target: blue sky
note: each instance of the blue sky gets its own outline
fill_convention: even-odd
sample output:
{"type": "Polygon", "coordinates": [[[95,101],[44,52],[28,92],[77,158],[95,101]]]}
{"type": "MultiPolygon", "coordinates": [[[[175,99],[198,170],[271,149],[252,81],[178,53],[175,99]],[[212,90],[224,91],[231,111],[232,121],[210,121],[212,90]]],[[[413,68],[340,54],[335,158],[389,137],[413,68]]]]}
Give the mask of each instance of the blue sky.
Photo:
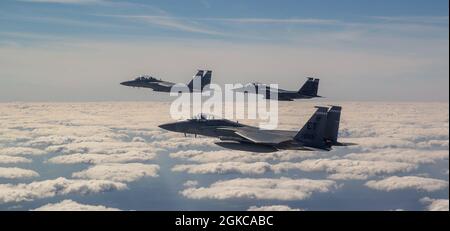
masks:
{"type": "MultiPolygon", "coordinates": [[[[307,29],[325,29],[332,30],[336,25],[343,26],[360,23],[379,23],[383,21],[439,25],[448,25],[448,1],[437,0],[432,2],[418,0],[410,1],[374,1],[362,0],[357,2],[347,0],[339,1],[234,1],[189,1],[133,1],[86,0],[7,0],[1,2],[2,32],[23,32],[42,33],[63,36],[71,36],[87,38],[103,35],[122,36],[124,28],[132,36],[154,36],[158,35],[168,37],[186,36],[209,37],[214,34],[200,31],[189,31],[188,24],[193,28],[210,28],[212,32],[214,27],[229,20],[236,20],[233,24],[246,24],[242,19],[265,19],[265,21],[250,23],[244,25],[246,29],[259,28],[266,29],[273,26],[282,27],[289,26],[293,28],[300,25],[307,29]],[[176,25],[160,25],[160,27],[149,27],[147,23],[143,25],[130,20],[130,16],[158,16],[168,21],[170,19],[186,26],[177,29],[176,25]],[[310,20],[310,22],[289,22],[289,19],[310,20]]],[[[240,28],[235,25],[228,28],[220,28],[226,31],[240,28]]],[[[235,36],[225,37],[219,35],[215,38],[229,39],[235,36]]]]}
{"type": "Polygon", "coordinates": [[[405,1],[401,0],[393,1],[233,1],[132,1],[86,0],[8,0],[0,2],[0,58],[6,60],[1,64],[0,79],[0,100],[50,101],[143,100],[165,98],[157,94],[151,95],[130,91],[121,98],[115,93],[120,89],[116,83],[139,74],[150,74],[177,82],[187,82],[196,69],[205,67],[215,70],[214,81],[221,84],[242,81],[255,81],[273,83],[273,75],[281,74],[276,78],[281,87],[300,86],[305,76],[312,75],[322,78],[324,95],[340,100],[448,100],[448,1],[405,1]],[[90,89],[90,94],[81,96],[77,93],[81,89],[90,89]],[[93,72],[83,74],[87,68],[93,72]],[[106,87],[103,81],[111,81],[106,87]],[[51,70],[56,65],[60,70],[51,70]],[[64,76],[58,75],[61,71],[65,72],[64,76]],[[233,62],[236,57],[241,60],[233,62]]]}

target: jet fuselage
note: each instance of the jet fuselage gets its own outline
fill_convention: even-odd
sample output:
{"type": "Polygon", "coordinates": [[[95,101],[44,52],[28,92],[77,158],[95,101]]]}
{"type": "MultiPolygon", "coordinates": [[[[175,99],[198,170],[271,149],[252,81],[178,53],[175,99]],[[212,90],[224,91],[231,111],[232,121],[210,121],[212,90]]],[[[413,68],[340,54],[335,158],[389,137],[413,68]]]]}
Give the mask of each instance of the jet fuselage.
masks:
{"type": "MultiPolygon", "coordinates": [[[[238,128],[256,131],[260,129],[259,128],[239,123],[224,119],[213,119],[209,120],[205,119],[191,119],[189,120],[165,124],[158,126],[161,128],[169,131],[187,134],[191,134],[217,138],[224,142],[215,143],[218,145],[226,148],[238,150],[260,152],[274,152],[283,149],[305,150],[299,146],[299,143],[290,141],[279,144],[256,144],[249,140],[244,138],[228,128],[238,128]]],[[[297,131],[274,130],[269,131],[275,136],[295,137],[297,131]]]]}
{"type": "Polygon", "coordinates": [[[134,80],[122,82],[121,85],[132,87],[136,87],[149,88],[159,92],[170,92],[173,85],[176,85],[173,83],[164,81],[152,78],[141,79],[139,78],[134,80]]]}

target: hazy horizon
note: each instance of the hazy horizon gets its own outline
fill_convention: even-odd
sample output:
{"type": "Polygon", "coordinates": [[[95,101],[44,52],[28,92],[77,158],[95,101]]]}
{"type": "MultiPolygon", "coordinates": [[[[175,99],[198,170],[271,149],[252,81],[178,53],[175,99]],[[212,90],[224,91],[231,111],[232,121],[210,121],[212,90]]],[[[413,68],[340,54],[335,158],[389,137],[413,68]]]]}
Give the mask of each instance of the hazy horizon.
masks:
{"type": "MultiPolygon", "coordinates": [[[[7,101],[0,101],[0,104],[19,103],[81,103],[112,103],[116,102],[119,103],[123,103],[130,102],[128,103],[139,102],[150,102],[167,103],[171,103],[175,97],[169,97],[171,98],[154,100],[150,99],[126,100],[99,100],[77,101],[59,101],[55,100],[51,101],[50,100],[46,101],[42,100],[43,101],[37,101],[29,100],[23,101],[19,100],[13,101],[15,100],[7,101]]],[[[449,100],[398,100],[394,101],[380,100],[326,100],[309,100],[310,102],[314,102],[318,104],[318,105],[325,104],[348,103],[354,102],[371,103],[429,103],[449,103],[449,100]]],[[[297,101],[306,101],[304,100],[294,100],[297,101]]],[[[152,90],[147,90],[150,91],[152,90]]]]}

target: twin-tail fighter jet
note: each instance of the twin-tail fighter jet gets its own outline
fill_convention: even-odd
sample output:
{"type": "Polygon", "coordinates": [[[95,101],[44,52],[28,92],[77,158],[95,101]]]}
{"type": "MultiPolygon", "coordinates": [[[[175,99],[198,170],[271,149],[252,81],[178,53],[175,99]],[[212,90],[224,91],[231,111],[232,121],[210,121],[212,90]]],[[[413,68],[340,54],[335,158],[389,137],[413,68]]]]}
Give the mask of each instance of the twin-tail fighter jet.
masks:
{"type": "Polygon", "coordinates": [[[296,99],[308,99],[322,97],[318,95],[319,79],[309,77],[302,87],[297,91],[292,91],[276,88],[272,88],[268,85],[259,83],[252,83],[248,84],[243,87],[233,89],[234,92],[241,92],[245,94],[262,94],[265,99],[276,99],[279,101],[292,101],[296,99]]]}
{"type": "Polygon", "coordinates": [[[225,119],[218,119],[202,114],[196,118],[183,121],[165,124],[158,126],[161,128],[169,131],[188,134],[200,135],[219,138],[222,141],[215,144],[225,148],[244,151],[261,152],[275,152],[279,150],[298,150],[313,151],[317,150],[328,151],[334,146],[346,146],[354,144],[337,142],[342,107],[338,106],[331,106],[331,108],[327,107],[317,107],[316,111],[304,126],[298,131],[272,130],[262,130],[257,127],[242,124],[225,119]]]}
{"type": "MultiPolygon", "coordinates": [[[[173,87],[177,84],[175,83],[161,80],[151,76],[146,75],[140,76],[133,80],[120,83],[122,85],[131,87],[135,87],[150,88],[158,92],[171,92],[172,87],[173,87]]],[[[187,85],[191,93],[192,92],[202,92],[205,87],[211,83],[212,71],[208,70],[206,71],[202,70],[198,70],[197,74],[193,78],[187,85]],[[193,82],[199,81],[198,87],[193,82]]]]}

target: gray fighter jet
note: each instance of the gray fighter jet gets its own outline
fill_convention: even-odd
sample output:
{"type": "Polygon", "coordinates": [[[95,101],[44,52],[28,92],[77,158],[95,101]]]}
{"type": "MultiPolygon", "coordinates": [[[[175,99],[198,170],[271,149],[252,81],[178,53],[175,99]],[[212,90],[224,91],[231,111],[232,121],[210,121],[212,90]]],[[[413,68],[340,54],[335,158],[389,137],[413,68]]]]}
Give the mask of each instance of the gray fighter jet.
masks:
{"type": "MultiPolygon", "coordinates": [[[[135,78],[137,79],[120,83],[122,85],[132,87],[152,88],[154,91],[163,92],[170,92],[172,88],[176,83],[165,81],[146,75],[135,78]]],[[[212,71],[208,70],[207,69],[206,74],[204,70],[198,70],[197,74],[192,79],[187,86],[191,92],[202,92],[205,87],[211,83],[212,71]],[[199,86],[195,86],[194,83],[195,81],[199,81],[199,86]]]]}
{"type": "Polygon", "coordinates": [[[325,107],[316,107],[317,110],[303,127],[298,131],[270,130],[260,130],[259,128],[242,124],[224,119],[214,119],[213,117],[202,114],[198,117],[184,121],[159,125],[160,128],[170,131],[188,134],[200,135],[219,138],[222,141],[215,144],[227,148],[237,150],[257,152],[275,152],[279,150],[304,150],[308,151],[319,150],[327,151],[331,150],[332,146],[343,146],[354,145],[349,143],[341,143],[337,141],[341,111],[341,106],[332,106],[331,108],[325,107]]]}
{"type": "Polygon", "coordinates": [[[270,88],[268,85],[259,83],[251,83],[244,86],[244,87],[233,89],[234,92],[241,92],[245,94],[251,93],[256,94],[261,94],[267,99],[273,99],[272,95],[273,96],[277,94],[278,96],[277,100],[282,101],[292,101],[295,99],[309,99],[318,97],[322,97],[318,95],[317,96],[319,84],[319,79],[315,79],[309,77],[302,87],[297,91],[291,91],[287,90],[270,88]]]}

